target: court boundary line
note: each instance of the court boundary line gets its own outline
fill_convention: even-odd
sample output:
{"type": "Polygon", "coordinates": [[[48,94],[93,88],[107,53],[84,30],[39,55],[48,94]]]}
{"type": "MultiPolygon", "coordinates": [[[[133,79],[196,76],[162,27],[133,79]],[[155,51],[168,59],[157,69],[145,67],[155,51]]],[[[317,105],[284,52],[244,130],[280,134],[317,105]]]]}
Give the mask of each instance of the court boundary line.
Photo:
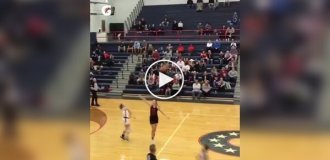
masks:
{"type": "Polygon", "coordinates": [[[190,113],[187,113],[185,117],[184,117],[176,128],[172,133],[165,143],[161,148],[157,154],[158,157],[166,147],[170,141],[171,141],[174,136],[182,126],[184,122],[190,115],[190,113]]]}

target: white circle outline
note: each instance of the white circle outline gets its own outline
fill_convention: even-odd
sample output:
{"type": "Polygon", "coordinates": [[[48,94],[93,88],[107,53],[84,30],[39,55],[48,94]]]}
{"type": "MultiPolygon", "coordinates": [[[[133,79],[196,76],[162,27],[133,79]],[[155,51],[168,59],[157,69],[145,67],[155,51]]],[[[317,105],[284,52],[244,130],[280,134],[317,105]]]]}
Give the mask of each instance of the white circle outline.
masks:
{"type": "Polygon", "coordinates": [[[182,70],[177,63],[174,62],[169,60],[159,60],[155,62],[150,65],[147,70],[145,74],[145,84],[146,88],[150,94],[154,97],[159,99],[166,100],[173,98],[180,93],[183,87],[184,83],[184,75],[182,70]],[[147,76],[149,71],[151,67],[160,62],[168,62],[174,64],[179,70],[181,72],[182,78],[181,86],[179,90],[173,95],[169,97],[160,97],[151,92],[149,89],[147,81],[147,76]]]}

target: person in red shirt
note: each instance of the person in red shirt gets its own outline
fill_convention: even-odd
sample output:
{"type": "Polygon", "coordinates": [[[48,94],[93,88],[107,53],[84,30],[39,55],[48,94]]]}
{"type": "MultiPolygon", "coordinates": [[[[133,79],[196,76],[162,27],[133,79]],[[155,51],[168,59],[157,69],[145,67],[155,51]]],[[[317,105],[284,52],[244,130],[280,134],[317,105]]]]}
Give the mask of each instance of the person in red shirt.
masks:
{"type": "Polygon", "coordinates": [[[179,53],[183,53],[184,51],[185,50],[183,45],[181,44],[180,43],[177,49],[179,53]]]}
{"type": "Polygon", "coordinates": [[[220,71],[220,77],[223,77],[221,78],[226,79],[228,74],[228,71],[224,68],[226,67],[222,67],[220,71]]]}
{"type": "Polygon", "coordinates": [[[156,61],[160,59],[160,55],[158,51],[156,50],[152,53],[152,57],[153,61],[156,61]]]}
{"type": "Polygon", "coordinates": [[[193,53],[195,50],[195,48],[191,43],[189,47],[188,46],[188,51],[189,53],[193,53]]]}
{"type": "Polygon", "coordinates": [[[200,55],[201,59],[202,59],[207,63],[209,59],[208,55],[204,50],[200,55]]]}

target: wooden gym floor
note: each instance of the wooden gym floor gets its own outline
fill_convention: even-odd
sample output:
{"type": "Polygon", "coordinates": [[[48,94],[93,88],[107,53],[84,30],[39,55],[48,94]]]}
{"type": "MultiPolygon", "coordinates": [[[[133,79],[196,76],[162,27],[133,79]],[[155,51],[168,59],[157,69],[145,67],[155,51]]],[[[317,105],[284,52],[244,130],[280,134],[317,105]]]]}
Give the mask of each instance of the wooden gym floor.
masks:
{"type": "MultiPolygon", "coordinates": [[[[102,107],[96,108],[91,108],[90,137],[90,154],[91,160],[145,160],[148,152],[148,147],[151,142],[151,128],[149,124],[149,106],[141,100],[107,99],[98,99],[102,107]],[[123,124],[120,111],[118,105],[121,103],[129,107],[136,119],[131,119],[131,133],[129,142],[121,140],[120,136],[123,130],[123,124]]],[[[157,158],[160,160],[194,160],[201,148],[199,141],[200,137],[209,133],[219,131],[236,130],[240,130],[239,105],[210,104],[202,103],[191,103],[159,101],[161,108],[170,118],[169,120],[159,113],[159,122],[156,137],[157,158]]],[[[239,156],[232,156],[211,151],[210,150],[209,155],[211,160],[238,160],[239,156]]],[[[239,147],[241,141],[237,138],[229,142],[239,147]]]]}

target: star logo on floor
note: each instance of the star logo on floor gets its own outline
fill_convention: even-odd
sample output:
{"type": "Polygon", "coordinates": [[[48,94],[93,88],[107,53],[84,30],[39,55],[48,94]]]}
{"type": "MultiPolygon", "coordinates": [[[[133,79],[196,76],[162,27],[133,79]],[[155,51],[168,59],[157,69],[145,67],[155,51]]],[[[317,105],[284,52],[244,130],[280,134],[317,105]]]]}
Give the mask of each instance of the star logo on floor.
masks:
{"type": "Polygon", "coordinates": [[[200,137],[199,141],[201,145],[205,145],[205,144],[209,146],[210,150],[214,151],[218,153],[234,156],[240,156],[240,147],[232,144],[230,144],[230,140],[233,139],[240,138],[240,131],[217,131],[219,132],[214,132],[206,134],[201,137],[200,137]]]}

